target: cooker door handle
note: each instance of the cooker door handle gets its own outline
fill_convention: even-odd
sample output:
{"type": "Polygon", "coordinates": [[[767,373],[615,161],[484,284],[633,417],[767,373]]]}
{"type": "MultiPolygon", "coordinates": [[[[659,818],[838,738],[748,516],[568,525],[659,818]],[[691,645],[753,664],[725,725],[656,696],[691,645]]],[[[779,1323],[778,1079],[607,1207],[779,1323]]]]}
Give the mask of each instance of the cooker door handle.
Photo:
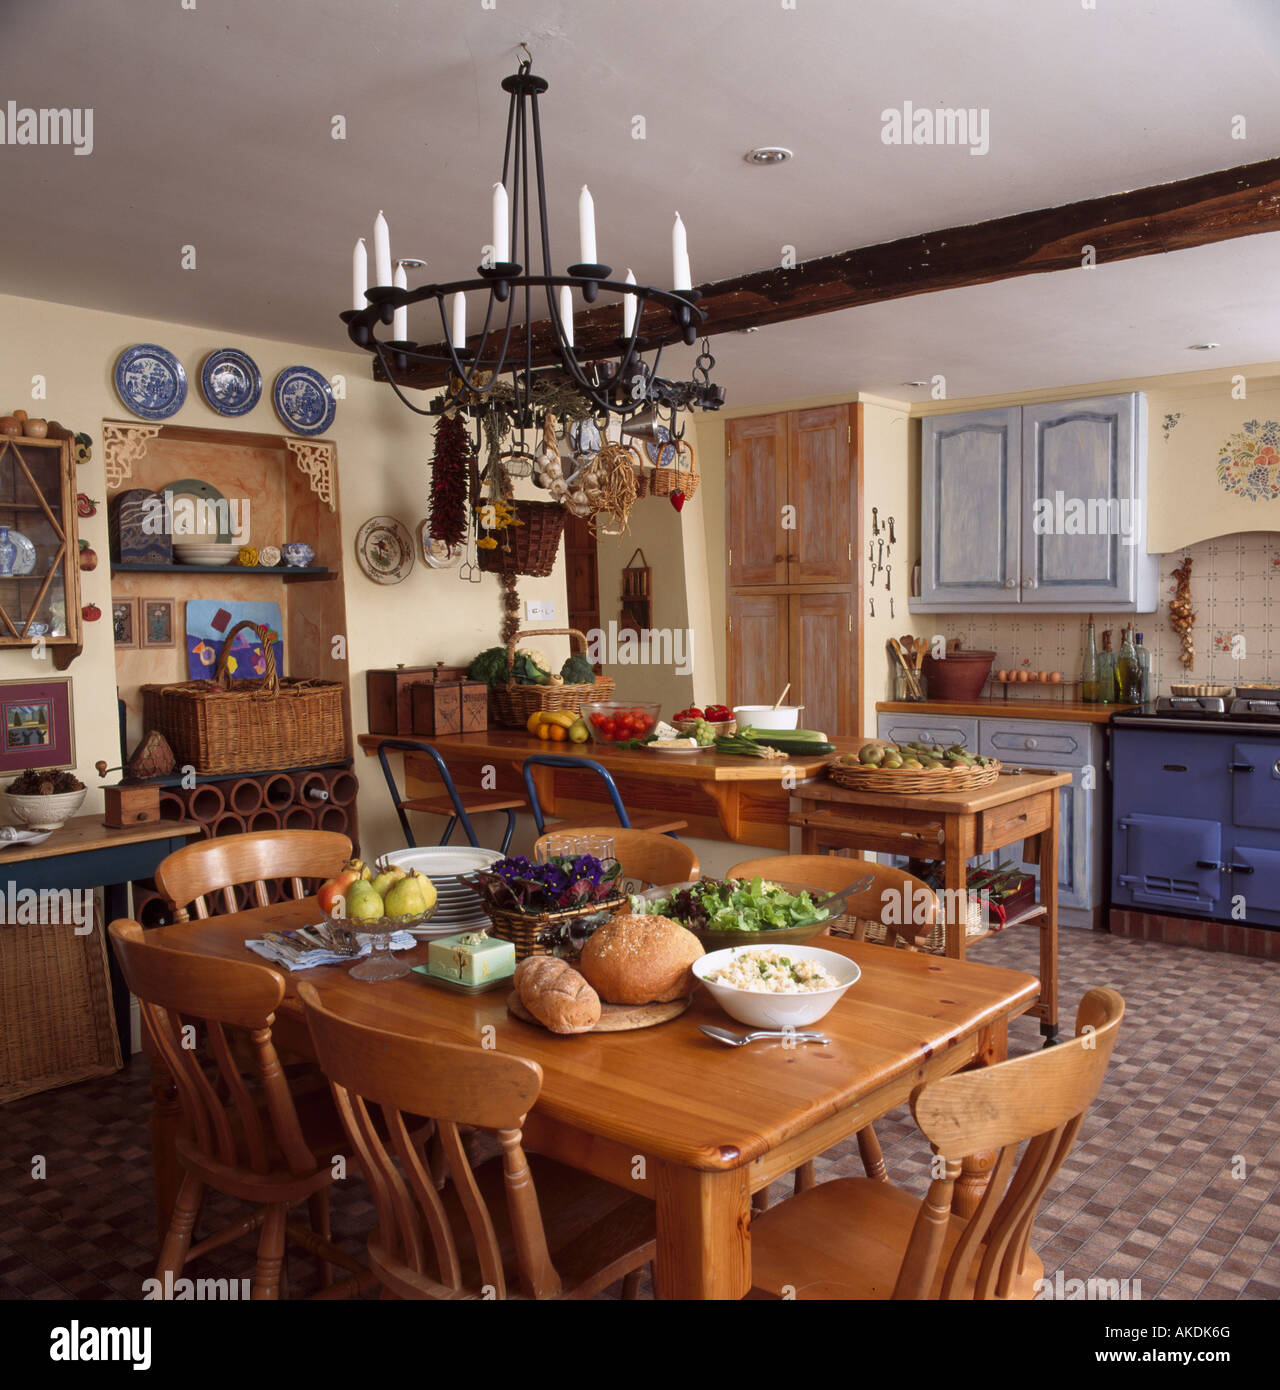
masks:
{"type": "Polygon", "coordinates": [[[1250,874],[1254,872],[1254,866],[1232,863],[1222,866],[1225,872],[1244,874],[1250,874]]]}
{"type": "Polygon", "coordinates": [[[1254,765],[1241,763],[1233,763],[1228,763],[1228,770],[1233,773],[1239,772],[1250,773],[1255,770],[1254,765]]]}
{"type": "Polygon", "coordinates": [[[1217,870],[1222,871],[1225,867],[1217,861],[1197,860],[1195,862],[1196,867],[1205,870],[1217,870]]]}

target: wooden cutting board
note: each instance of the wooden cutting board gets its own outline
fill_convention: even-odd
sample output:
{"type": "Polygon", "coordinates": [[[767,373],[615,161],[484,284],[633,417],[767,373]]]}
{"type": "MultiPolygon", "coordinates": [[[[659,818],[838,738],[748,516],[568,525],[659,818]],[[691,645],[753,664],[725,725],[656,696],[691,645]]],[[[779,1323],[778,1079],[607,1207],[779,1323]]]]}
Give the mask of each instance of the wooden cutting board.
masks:
{"type": "MultiPolygon", "coordinates": [[[[590,1032],[618,1032],[648,1028],[678,1017],[687,1010],[692,1000],[690,996],[670,1002],[635,1005],[621,1005],[602,1002],[600,1019],[590,1032]]],[[[506,1001],[509,1012],[516,1018],[538,1027],[545,1027],[524,1008],[517,991],[512,991],[506,1001]]]]}

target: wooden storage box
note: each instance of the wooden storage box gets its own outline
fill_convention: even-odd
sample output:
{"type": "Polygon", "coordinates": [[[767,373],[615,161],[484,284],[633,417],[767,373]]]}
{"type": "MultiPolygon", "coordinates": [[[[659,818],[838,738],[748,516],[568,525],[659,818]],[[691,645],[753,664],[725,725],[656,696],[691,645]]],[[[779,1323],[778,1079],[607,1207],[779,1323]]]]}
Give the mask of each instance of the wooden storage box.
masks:
{"type": "Polygon", "coordinates": [[[482,682],[464,681],[461,685],[461,732],[466,733],[487,731],[489,724],[489,697],[488,686],[482,682]]]}
{"type": "Polygon", "coordinates": [[[135,824],[157,822],[160,818],[160,789],[158,785],[140,785],[120,784],[103,788],[105,811],[104,824],[109,827],[124,827],[135,824]]]}
{"type": "Polygon", "coordinates": [[[457,683],[465,680],[465,669],[438,664],[433,666],[400,667],[367,671],[367,691],[368,731],[373,734],[405,736],[415,732],[411,691],[420,684],[457,683]]]}
{"type": "Polygon", "coordinates": [[[410,687],[411,705],[411,728],[407,731],[415,735],[429,737],[460,733],[462,726],[462,683],[447,683],[425,682],[410,687]]]}

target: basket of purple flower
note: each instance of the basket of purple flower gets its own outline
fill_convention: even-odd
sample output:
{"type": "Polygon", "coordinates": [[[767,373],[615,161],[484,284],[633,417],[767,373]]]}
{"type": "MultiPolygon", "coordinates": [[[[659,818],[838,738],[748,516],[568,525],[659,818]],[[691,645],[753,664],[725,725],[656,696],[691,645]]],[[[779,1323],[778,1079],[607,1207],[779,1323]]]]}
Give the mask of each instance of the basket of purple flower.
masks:
{"type": "Polygon", "coordinates": [[[576,954],[593,931],[628,901],[619,888],[621,865],[616,861],[602,862],[590,854],[574,857],[554,857],[537,864],[522,856],[506,858],[485,869],[462,879],[482,900],[492,922],[491,935],[512,943],[518,960],[537,954],[576,954]]]}

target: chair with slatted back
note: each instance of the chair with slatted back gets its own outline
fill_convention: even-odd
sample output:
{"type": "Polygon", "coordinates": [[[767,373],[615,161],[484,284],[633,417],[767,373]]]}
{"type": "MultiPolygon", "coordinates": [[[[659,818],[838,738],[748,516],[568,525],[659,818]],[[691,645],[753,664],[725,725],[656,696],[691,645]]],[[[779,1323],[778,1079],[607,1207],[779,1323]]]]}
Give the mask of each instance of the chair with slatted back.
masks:
{"type": "Polygon", "coordinates": [[[235,889],[251,890],[252,906],[268,906],[267,880],[290,880],[294,898],[306,897],[307,882],[332,878],[351,855],[351,840],[343,833],[326,831],[273,830],[221,836],[189,844],[167,856],[155,870],[156,887],[174,910],[177,922],[190,921],[189,907],[194,907],[196,917],[203,920],[211,915],[207,898],[220,895],[214,904],[214,913],[240,911],[235,889]]]}
{"type": "Polygon", "coordinates": [[[417,848],[417,841],[406,812],[418,812],[444,818],[447,822],[438,844],[447,845],[457,825],[461,824],[470,846],[481,847],[469,817],[486,813],[505,812],[506,824],[500,847],[505,856],[514,832],[516,812],[526,807],[521,797],[500,792],[457,787],[447,766],[438,751],[426,742],[391,738],[380,741],[377,748],[379,761],[408,846],[417,848]],[[443,795],[402,797],[387,756],[391,750],[424,755],[433,761],[443,789],[443,795]]]}
{"type": "MultiPolygon", "coordinates": [[[[579,828],[580,833],[611,838],[614,856],[620,864],[623,879],[642,888],[695,881],[701,876],[698,857],[686,844],[669,836],[649,831],[604,825],[579,828]]],[[[561,833],[557,825],[535,842],[535,854],[545,848],[548,842],[561,833]]]]}
{"type": "MultiPolygon", "coordinates": [[[[854,924],[847,931],[837,923],[837,933],[865,941],[868,922],[883,922],[887,932],[885,946],[915,950],[914,937],[931,930],[939,916],[936,896],[923,881],[899,869],[869,861],[830,855],[769,856],[740,862],[729,869],[727,877],[751,878],[757,876],[787,884],[804,885],[834,893],[868,875],[874,880],[867,888],[846,897],[844,919],[854,924]]],[[[855,1135],[866,1175],[881,1182],[889,1180],[881,1148],[873,1127],[869,1124],[855,1135]]],[[[795,1192],[803,1192],[815,1184],[814,1164],[808,1161],[795,1171],[795,1192]]]]}
{"type": "Polygon", "coordinates": [[[272,1021],[284,995],[284,978],[266,966],[187,953],[151,943],[138,922],[120,918],[108,928],[125,982],[137,998],[150,1051],[168,1073],[182,1108],[185,1132],[175,1142],[182,1178],[155,1272],[163,1290],[171,1289],[187,1262],[258,1229],[259,1237],[251,1291],[253,1299],[279,1298],[287,1237],[320,1257],[325,1296],[359,1291],[359,1280],[330,1285],[329,1264],[337,1264],[367,1279],[369,1272],[330,1242],[328,1205],[332,1156],[346,1147],[328,1092],[321,1088],[295,1100],[272,1040],[272,1021]],[[206,1186],[253,1206],[255,1211],[193,1244],[192,1240],[206,1186]],[[306,1201],[312,1228],[287,1221],[289,1208],[306,1201]]]}
{"type": "Polygon", "coordinates": [[[686,820],[670,813],[660,812],[629,814],[625,808],[613,777],[601,763],[581,755],[535,754],[524,759],[522,771],[529,804],[539,836],[550,830],[560,832],[602,828],[600,811],[585,817],[547,822],[540,802],[533,769],[544,767],[555,770],[588,771],[602,779],[619,826],[625,829],[642,829],[660,834],[673,835],[687,826],[686,820]]]}
{"type": "Polygon", "coordinates": [[[751,1225],[753,1297],[792,1296],[805,1299],[1028,1299],[1036,1296],[1044,1270],[1030,1243],[1033,1222],[1044,1195],[1074,1143],[1105,1076],[1125,1006],[1119,993],[1105,988],[1088,991],[1078,1008],[1076,1037],[1069,1042],[988,1067],[953,1075],[916,1089],[910,1101],[917,1124],[945,1162],[923,1201],[902,1189],[864,1179],[838,1179],[817,1186],[758,1216],[751,1225]],[[997,1155],[988,1186],[975,1212],[966,1220],[950,1210],[962,1158],[995,1150],[997,1155]],[[1017,1148],[1028,1140],[1019,1162],[1017,1148]]]}
{"type": "Polygon", "coordinates": [[[378,1030],[328,1009],[310,982],[299,987],[321,1068],[329,1078],[337,1107],[372,1191],[379,1224],[367,1243],[370,1266],[389,1294],[406,1299],[461,1299],[520,1294],[529,1298],[589,1298],[622,1278],[624,1297],[635,1297],[642,1269],[654,1257],[655,1209],[647,1199],[522,1148],[522,1127],[540,1092],[542,1073],[536,1062],[500,1052],[378,1030]],[[406,1136],[404,1114],[432,1117],[451,1180],[441,1191],[406,1136]],[[498,1140],[502,1154],[472,1168],[460,1138],[462,1125],[484,1131],[498,1140]],[[375,1128],[375,1106],[391,1147],[375,1128]]]}

